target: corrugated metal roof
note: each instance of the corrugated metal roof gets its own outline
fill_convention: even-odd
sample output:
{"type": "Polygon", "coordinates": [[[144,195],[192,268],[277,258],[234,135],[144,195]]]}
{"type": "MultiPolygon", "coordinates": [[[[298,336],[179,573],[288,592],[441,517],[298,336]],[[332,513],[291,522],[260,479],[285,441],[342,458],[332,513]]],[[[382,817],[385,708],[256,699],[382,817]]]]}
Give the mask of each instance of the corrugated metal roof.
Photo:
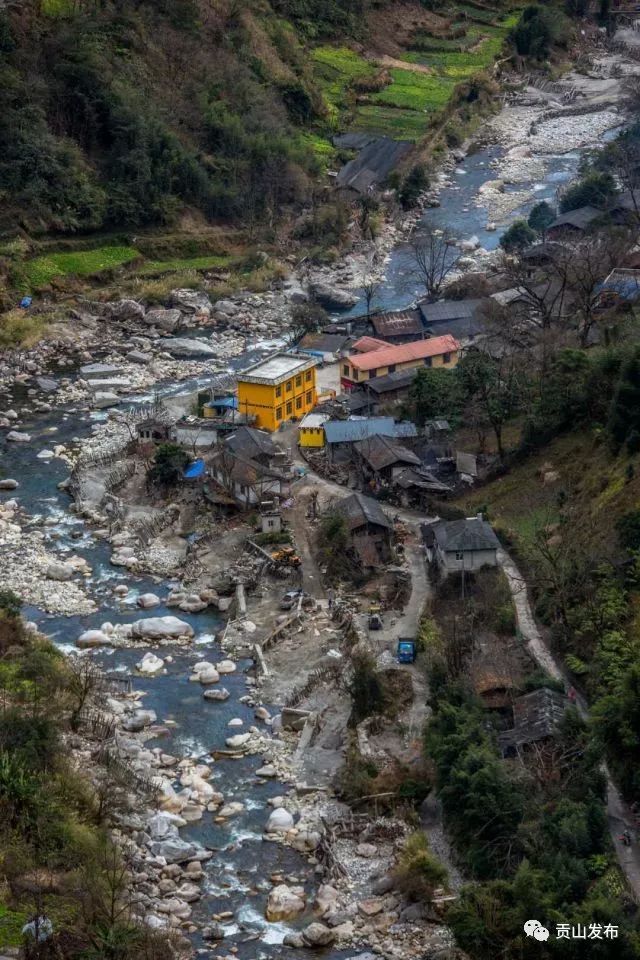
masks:
{"type": "Polygon", "coordinates": [[[414,423],[405,421],[397,423],[390,417],[373,417],[344,420],[332,420],[324,424],[325,436],[327,443],[354,442],[367,439],[374,436],[383,436],[399,438],[403,437],[407,438],[417,436],[417,429],[414,423]]]}
{"type": "Polygon", "coordinates": [[[383,136],[375,139],[365,144],[356,157],[343,166],[338,173],[337,182],[342,187],[350,187],[360,192],[365,192],[376,183],[382,181],[412,147],[411,141],[399,141],[383,136]]]}
{"type": "Polygon", "coordinates": [[[298,349],[308,351],[308,350],[317,351],[324,353],[335,353],[342,349],[349,338],[347,334],[307,333],[301,340],[298,345],[298,349]]]}
{"type": "Polygon", "coordinates": [[[367,354],[351,356],[349,360],[353,367],[362,371],[385,367],[394,364],[455,352],[459,349],[459,343],[452,337],[448,335],[425,340],[416,341],[373,351],[367,354]]]}
{"type": "Polygon", "coordinates": [[[311,412],[306,415],[299,424],[299,429],[310,428],[317,428],[323,426],[329,419],[328,415],[311,412]]]}
{"type": "Polygon", "coordinates": [[[361,337],[353,343],[352,348],[356,353],[366,353],[386,347],[391,346],[388,342],[377,338],[365,335],[361,337]]]}
{"type": "Polygon", "coordinates": [[[371,315],[370,319],[375,332],[382,337],[418,335],[422,333],[423,327],[420,312],[414,309],[396,311],[371,315]]]}

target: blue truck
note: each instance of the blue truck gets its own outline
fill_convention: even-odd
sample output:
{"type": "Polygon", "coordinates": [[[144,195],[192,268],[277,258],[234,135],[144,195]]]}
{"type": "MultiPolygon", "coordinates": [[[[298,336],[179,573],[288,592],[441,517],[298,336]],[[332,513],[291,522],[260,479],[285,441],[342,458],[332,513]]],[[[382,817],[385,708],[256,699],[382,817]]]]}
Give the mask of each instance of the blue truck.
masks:
{"type": "Polygon", "coordinates": [[[396,654],[398,663],[414,663],[416,659],[417,653],[416,644],[414,640],[410,638],[401,638],[398,641],[396,654]]]}

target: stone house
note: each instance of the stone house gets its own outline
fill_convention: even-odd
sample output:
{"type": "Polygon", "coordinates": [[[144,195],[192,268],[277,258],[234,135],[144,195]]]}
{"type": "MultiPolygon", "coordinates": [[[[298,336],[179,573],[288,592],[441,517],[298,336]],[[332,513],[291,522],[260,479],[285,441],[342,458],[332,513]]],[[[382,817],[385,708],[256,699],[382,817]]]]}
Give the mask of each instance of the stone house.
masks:
{"type": "Polygon", "coordinates": [[[452,521],[440,521],[422,526],[427,555],[430,561],[434,561],[445,575],[457,572],[472,572],[487,566],[497,566],[497,554],[500,544],[493,530],[480,514],[476,517],[452,521]]]}

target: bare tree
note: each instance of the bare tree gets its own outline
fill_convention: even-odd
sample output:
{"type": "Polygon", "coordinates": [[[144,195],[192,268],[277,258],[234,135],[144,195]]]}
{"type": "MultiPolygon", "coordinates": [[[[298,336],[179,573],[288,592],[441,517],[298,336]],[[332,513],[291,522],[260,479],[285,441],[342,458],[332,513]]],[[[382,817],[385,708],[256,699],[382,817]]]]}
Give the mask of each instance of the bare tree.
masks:
{"type": "Polygon", "coordinates": [[[462,255],[452,234],[432,228],[428,228],[418,234],[410,241],[409,246],[411,265],[410,275],[413,280],[418,282],[424,287],[427,299],[432,302],[436,300],[440,294],[447,278],[455,269],[462,255]]]}
{"type": "Polygon", "coordinates": [[[369,320],[372,306],[378,295],[382,284],[382,279],[379,273],[379,262],[377,252],[375,249],[366,257],[362,267],[359,279],[359,284],[362,290],[366,306],[366,316],[369,320]]]}

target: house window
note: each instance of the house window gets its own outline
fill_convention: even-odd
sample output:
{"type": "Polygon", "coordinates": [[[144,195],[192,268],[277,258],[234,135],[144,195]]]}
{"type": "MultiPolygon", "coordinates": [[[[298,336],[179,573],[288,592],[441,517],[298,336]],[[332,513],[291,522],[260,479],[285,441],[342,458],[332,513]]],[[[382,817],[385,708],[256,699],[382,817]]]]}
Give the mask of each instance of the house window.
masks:
{"type": "Polygon", "coordinates": [[[375,378],[376,374],[377,376],[377,370],[375,369],[373,369],[369,371],[369,379],[375,378]]]}
{"type": "Polygon", "coordinates": [[[290,401],[286,403],[286,412],[287,416],[291,416],[292,412],[292,402],[290,401]]]}
{"type": "Polygon", "coordinates": [[[302,384],[302,375],[297,375],[295,379],[295,383],[296,387],[300,387],[302,384]]]}
{"type": "Polygon", "coordinates": [[[446,364],[450,363],[451,359],[451,353],[445,353],[443,356],[443,360],[444,364],[446,364]]]}
{"type": "Polygon", "coordinates": [[[286,390],[287,392],[291,392],[293,383],[292,379],[286,382],[286,390]]]}
{"type": "Polygon", "coordinates": [[[456,551],[456,561],[463,561],[464,559],[464,554],[462,551],[458,551],[457,553],[456,551]]]}
{"type": "Polygon", "coordinates": [[[307,382],[310,382],[312,379],[312,370],[308,370],[305,375],[305,378],[307,382]]]}
{"type": "Polygon", "coordinates": [[[396,364],[392,364],[388,366],[388,373],[392,373],[395,372],[396,368],[396,364]]]}
{"type": "Polygon", "coordinates": [[[275,412],[275,416],[277,420],[281,420],[282,418],[282,406],[278,406],[280,407],[277,407],[275,412]]]}
{"type": "Polygon", "coordinates": [[[303,397],[299,396],[296,399],[295,403],[296,405],[296,410],[301,409],[302,405],[302,398],[303,397]]]}
{"type": "Polygon", "coordinates": [[[312,403],[312,393],[311,391],[307,391],[306,396],[306,402],[308,405],[312,403]]]}
{"type": "Polygon", "coordinates": [[[270,528],[273,528],[275,524],[273,520],[269,519],[267,522],[267,526],[270,528]]]}
{"type": "Polygon", "coordinates": [[[349,375],[349,366],[348,364],[344,364],[343,367],[343,375],[346,377],[350,376],[349,375]]]}
{"type": "Polygon", "coordinates": [[[276,388],[275,393],[276,397],[281,397],[282,393],[282,389],[281,385],[278,385],[276,388]]]}
{"type": "Polygon", "coordinates": [[[425,357],[424,360],[424,366],[427,367],[431,367],[432,365],[432,358],[430,357],[425,357]]]}

